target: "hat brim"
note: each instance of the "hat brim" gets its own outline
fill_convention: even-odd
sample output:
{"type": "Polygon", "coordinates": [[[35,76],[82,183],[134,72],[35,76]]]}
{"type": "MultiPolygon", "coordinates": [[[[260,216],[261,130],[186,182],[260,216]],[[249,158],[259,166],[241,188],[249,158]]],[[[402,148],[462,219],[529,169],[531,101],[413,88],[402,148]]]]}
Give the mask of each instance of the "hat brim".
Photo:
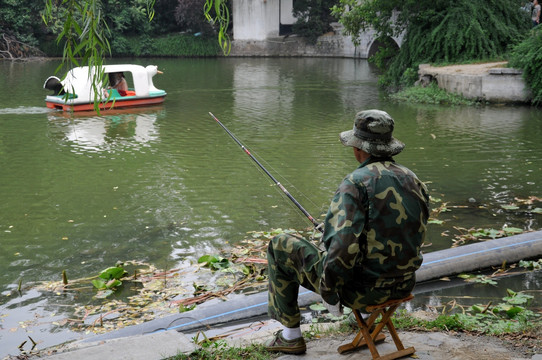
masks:
{"type": "Polygon", "coordinates": [[[344,146],[356,147],[372,155],[377,156],[393,156],[398,154],[404,149],[405,145],[404,143],[397,139],[392,137],[389,141],[385,142],[376,142],[378,141],[371,142],[359,138],[354,135],[354,130],[348,130],[340,133],[340,140],[344,146]]]}

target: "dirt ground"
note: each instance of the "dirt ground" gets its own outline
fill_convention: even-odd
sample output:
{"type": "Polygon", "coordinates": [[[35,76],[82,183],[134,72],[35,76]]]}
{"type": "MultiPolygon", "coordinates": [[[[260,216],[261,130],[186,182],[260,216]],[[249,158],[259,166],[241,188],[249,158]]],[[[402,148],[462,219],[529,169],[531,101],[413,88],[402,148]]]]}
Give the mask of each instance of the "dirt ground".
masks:
{"type": "Polygon", "coordinates": [[[429,73],[450,74],[478,75],[486,74],[491,68],[499,68],[506,67],[507,61],[501,62],[495,62],[475,64],[452,65],[448,66],[433,66],[426,64],[420,65],[420,68],[429,73]]]}

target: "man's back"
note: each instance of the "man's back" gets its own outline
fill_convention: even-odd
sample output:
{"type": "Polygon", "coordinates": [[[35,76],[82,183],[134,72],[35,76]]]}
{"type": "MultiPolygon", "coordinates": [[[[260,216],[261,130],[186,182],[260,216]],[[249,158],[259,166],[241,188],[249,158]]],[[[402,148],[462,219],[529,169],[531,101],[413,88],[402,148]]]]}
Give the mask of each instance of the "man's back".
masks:
{"type": "Polygon", "coordinates": [[[371,157],[343,180],[332,201],[325,225],[324,241],[328,252],[325,261],[325,277],[328,284],[332,276],[343,302],[347,305],[357,307],[407,295],[415,285],[415,272],[422,264],[421,246],[425,237],[426,225],[429,214],[429,197],[425,185],[407,168],[396,163],[390,158],[381,158],[371,157]]]}

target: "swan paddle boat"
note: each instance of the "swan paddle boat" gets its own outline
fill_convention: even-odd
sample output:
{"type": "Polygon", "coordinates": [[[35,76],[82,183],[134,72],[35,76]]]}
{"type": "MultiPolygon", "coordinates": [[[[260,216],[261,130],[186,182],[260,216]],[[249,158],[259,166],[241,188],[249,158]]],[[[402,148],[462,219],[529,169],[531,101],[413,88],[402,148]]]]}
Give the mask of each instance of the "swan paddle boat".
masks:
{"type": "MultiPolygon", "coordinates": [[[[120,109],[120,108],[155,105],[164,102],[166,94],[164,90],[157,89],[153,83],[153,76],[163,73],[157,70],[157,66],[151,65],[144,67],[140,65],[124,64],[106,65],[102,66],[104,73],[101,89],[98,93],[100,110],[120,109]]],[[[66,111],[90,111],[94,110],[95,93],[92,88],[92,72],[89,72],[89,66],[72,68],[63,81],[55,76],[50,76],[43,85],[45,89],[52,90],[53,94],[46,96],[45,101],[48,108],[66,111]]]]}

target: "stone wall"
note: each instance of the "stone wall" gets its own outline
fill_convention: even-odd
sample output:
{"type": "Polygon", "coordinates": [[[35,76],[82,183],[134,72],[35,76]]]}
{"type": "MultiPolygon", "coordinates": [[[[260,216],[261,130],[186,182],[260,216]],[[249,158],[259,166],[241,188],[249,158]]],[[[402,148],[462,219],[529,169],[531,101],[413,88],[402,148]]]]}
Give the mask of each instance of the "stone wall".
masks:
{"type": "MultiPolygon", "coordinates": [[[[350,36],[346,36],[342,35],[342,25],[335,23],[332,31],[319,37],[315,45],[307,43],[305,39],[297,36],[279,36],[271,37],[261,40],[236,39],[232,41],[232,48],[230,56],[261,56],[292,57],[303,56],[326,57],[342,57],[367,59],[371,52],[371,48],[375,42],[373,30],[363,33],[360,37],[360,42],[359,46],[355,46],[351,40],[350,36]]],[[[400,47],[402,38],[394,39],[400,47]]]]}
{"type": "MultiPolygon", "coordinates": [[[[437,83],[440,88],[452,93],[460,94],[466,98],[494,103],[528,103],[532,100],[532,95],[526,84],[521,70],[503,67],[495,67],[490,62],[484,69],[483,64],[479,65],[459,65],[447,67],[433,67],[429,65],[420,65],[419,70],[420,79],[419,84],[426,85],[433,81],[437,83]]],[[[504,67],[506,63],[498,63],[504,67]]]]}

